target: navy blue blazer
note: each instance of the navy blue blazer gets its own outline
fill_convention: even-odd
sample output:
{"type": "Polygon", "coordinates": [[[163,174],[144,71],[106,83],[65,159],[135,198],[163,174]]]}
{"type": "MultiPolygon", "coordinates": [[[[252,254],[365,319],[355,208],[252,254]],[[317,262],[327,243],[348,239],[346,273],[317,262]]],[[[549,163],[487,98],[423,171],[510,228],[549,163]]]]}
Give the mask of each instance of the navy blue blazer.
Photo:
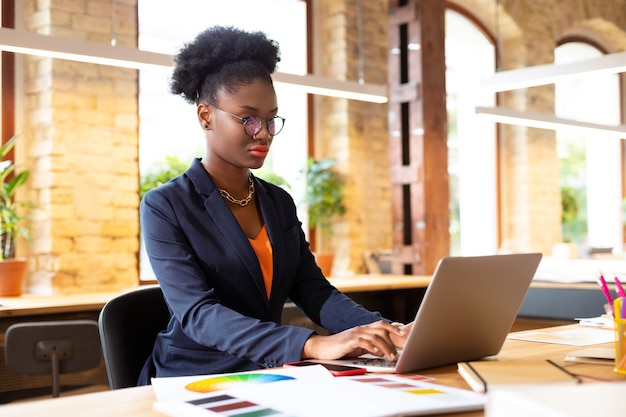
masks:
{"type": "Polygon", "coordinates": [[[316,264],[296,213],[296,207],[290,195],[281,188],[255,177],[255,194],[273,249],[273,280],[270,299],[267,298],[259,262],[247,238],[198,158],[184,174],[161,186],[146,193],[141,202],[140,215],[143,237],[151,265],[161,286],[172,316],[166,331],[157,335],[152,356],[144,368],[138,384],[150,384],[150,376],[160,377],[234,372],[280,366],[286,362],[300,360],[305,342],[314,331],[305,328],[280,324],[283,305],[288,297],[312,320],[333,334],[358,325],[371,323],[382,318],[379,313],[368,311],[335,289],[325,278],[316,264]]]}

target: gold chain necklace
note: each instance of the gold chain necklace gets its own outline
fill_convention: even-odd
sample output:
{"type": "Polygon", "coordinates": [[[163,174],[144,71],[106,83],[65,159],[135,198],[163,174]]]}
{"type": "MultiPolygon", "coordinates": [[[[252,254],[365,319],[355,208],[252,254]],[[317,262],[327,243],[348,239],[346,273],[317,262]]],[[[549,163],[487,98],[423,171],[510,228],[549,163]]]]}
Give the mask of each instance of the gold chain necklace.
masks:
{"type": "Polygon", "coordinates": [[[240,200],[236,199],[225,190],[220,188],[218,188],[221,196],[229,202],[235,204],[239,205],[243,207],[247,206],[251,200],[253,195],[255,191],[254,182],[251,175],[249,177],[249,189],[248,187],[249,192],[246,198],[240,200]]]}

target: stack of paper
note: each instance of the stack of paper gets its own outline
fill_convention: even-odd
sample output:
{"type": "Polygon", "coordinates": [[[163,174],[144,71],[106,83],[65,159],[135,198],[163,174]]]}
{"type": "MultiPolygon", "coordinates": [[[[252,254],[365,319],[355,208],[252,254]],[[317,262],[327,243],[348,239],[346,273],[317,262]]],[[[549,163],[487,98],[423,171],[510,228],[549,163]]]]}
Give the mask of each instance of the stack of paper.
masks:
{"type": "Polygon", "coordinates": [[[602,364],[610,366],[614,366],[615,362],[615,350],[613,347],[609,348],[597,347],[591,347],[570,352],[563,358],[567,361],[589,363],[602,364]]]}
{"type": "Polygon", "coordinates": [[[580,327],[557,330],[531,330],[512,333],[507,336],[508,339],[513,339],[527,341],[580,346],[584,346],[612,342],[615,340],[614,330],[595,327],[580,326],[580,327]]]}

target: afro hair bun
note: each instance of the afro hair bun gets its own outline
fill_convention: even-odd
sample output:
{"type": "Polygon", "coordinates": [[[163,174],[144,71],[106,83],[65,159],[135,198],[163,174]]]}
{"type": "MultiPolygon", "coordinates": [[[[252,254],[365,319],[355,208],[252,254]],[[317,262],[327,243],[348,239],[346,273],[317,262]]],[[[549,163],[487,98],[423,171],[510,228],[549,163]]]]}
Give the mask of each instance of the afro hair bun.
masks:
{"type": "Polygon", "coordinates": [[[175,67],[171,77],[170,91],[174,94],[181,95],[189,102],[194,102],[205,78],[209,75],[220,71],[225,65],[235,63],[239,61],[255,61],[259,64],[270,74],[274,72],[280,59],[280,50],[277,42],[270,39],[262,32],[248,32],[232,26],[215,26],[207,29],[196,36],[193,41],[185,44],[174,58],[175,67]]]}

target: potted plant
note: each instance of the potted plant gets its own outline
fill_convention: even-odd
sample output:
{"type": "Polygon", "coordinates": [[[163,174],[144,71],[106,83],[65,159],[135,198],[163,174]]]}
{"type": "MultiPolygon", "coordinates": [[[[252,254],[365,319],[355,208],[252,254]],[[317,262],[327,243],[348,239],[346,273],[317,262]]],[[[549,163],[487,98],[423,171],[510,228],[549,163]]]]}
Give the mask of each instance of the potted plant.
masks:
{"type": "Polygon", "coordinates": [[[318,229],[320,238],[319,242],[314,240],[313,248],[316,259],[326,277],[331,273],[334,254],[328,248],[327,240],[332,234],[332,225],[336,217],[344,215],[346,210],[344,203],[344,180],[333,168],[336,161],[329,158],[320,159],[308,158],[304,171],[305,181],[305,188],[304,199],[308,209],[308,223],[311,230],[318,229]]]}
{"type": "Polygon", "coordinates": [[[17,191],[27,180],[29,176],[29,170],[18,171],[19,165],[14,163],[10,160],[3,160],[6,156],[15,146],[18,137],[17,134],[0,147],[0,177],[2,181],[0,193],[0,296],[17,296],[22,294],[22,285],[26,268],[26,258],[15,258],[16,243],[20,237],[30,239],[29,228],[23,225],[25,217],[20,214],[20,209],[34,207],[31,202],[16,200],[15,196],[17,191]]]}

